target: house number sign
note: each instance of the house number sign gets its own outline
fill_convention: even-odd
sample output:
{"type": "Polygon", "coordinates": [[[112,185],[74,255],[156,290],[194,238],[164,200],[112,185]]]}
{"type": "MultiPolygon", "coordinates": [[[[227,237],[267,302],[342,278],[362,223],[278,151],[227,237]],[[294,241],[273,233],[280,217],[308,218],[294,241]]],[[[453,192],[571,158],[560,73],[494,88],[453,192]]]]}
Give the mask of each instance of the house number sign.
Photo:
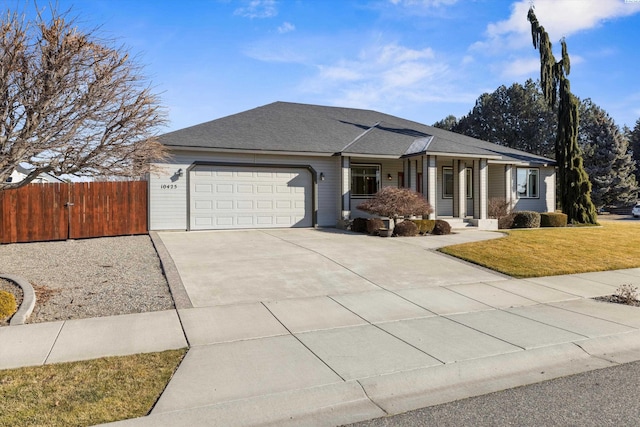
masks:
{"type": "Polygon", "coordinates": [[[178,185],[176,184],[163,184],[159,187],[162,189],[168,190],[177,189],[178,187],[178,185]]]}

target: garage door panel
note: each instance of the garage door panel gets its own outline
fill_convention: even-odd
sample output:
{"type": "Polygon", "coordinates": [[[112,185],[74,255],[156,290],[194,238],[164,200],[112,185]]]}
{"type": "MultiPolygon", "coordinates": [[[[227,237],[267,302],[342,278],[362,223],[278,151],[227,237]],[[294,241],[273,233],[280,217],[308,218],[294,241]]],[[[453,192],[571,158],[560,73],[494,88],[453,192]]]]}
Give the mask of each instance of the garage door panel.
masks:
{"type": "Polygon", "coordinates": [[[195,188],[195,192],[198,193],[211,193],[213,189],[213,186],[210,184],[196,184],[195,188]]]}
{"type": "Polygon", "coordinates": [[[251,200],[238,200],[236,205],[237,209],[245,210],[248,209],[254,209],[254,202],[251,200]]]}
{"type": "Polygon", "coordinates": [[[308,170],[275,168],[266,170],[249,166],[245,167],[213,166],[198,166],[190,173],[191,229],[210,229],[288,227],[312,227],[311,175],[308,170]]]}

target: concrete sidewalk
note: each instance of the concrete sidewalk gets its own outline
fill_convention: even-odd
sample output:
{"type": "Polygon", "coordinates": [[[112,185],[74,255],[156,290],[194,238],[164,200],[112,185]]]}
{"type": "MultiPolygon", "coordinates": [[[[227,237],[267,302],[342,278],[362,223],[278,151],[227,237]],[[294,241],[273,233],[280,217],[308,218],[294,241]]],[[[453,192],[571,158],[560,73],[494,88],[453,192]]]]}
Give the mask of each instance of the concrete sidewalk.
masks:
{"type": "Polygon", "coordinates": [[[110,356],[116,356],[184,348],[187,344],[179,319],[175,310],[85,319],[30,324],[0,328],[0,369],[5,369],[91,359],[110,356]]]}
{"type": "MultiPolygon", "coordinates": [[[[640,359],[640,308],[594,301],[590,297],[613,294],[619,285],[640,282],[640,269],[515,280],[431,251],[439,243],[429,238],[385,239],[316,230],[276,230],[271,232],[161,233],[163,248],[173,258],[162,263],[174,264],[190,304],[179,304],[179,310],[0,328],[0,369],[121,354],[156,351],[190,346],[190,350],[149,416],[110,424],[118,426],[273,425],[340,425],[640,359]]],[[[480,240],[496,234],[469,231],[454,235],[458,241],[480,240]]]]}

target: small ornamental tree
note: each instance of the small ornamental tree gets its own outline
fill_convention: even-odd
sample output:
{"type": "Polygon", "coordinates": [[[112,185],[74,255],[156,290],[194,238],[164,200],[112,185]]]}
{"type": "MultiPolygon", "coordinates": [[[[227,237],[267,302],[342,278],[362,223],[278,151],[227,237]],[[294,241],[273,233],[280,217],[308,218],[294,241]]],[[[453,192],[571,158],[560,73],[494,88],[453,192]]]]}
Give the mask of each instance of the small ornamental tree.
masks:
{"type": "Polygon", "coordinates": [[[433,212],[431,205],[424,199],[423,195],[407,188],[385,187],[379,191],[370,199],[357,206],[359,210],[375,215],[378,215],[395,219],[401,216],[423,215],[424,216],[433,212]]]}

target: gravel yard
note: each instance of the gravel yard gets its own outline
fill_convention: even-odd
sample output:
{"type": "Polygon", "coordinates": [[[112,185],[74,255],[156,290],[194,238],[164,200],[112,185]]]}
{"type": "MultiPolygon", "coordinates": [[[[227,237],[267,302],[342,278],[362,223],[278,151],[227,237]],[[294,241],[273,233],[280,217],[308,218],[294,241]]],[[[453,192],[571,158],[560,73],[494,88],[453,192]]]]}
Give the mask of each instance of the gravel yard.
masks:
{"type": "Polygon", "coordinates": [[[36,292],[37,300],[35,308],[27,323],[33,323],[154,311],[174,308],[173,301],[157,255],[148,235],[77,240],[0,245],[0,273],[14,274],[22,277],[31,283],[36,292]]]}

